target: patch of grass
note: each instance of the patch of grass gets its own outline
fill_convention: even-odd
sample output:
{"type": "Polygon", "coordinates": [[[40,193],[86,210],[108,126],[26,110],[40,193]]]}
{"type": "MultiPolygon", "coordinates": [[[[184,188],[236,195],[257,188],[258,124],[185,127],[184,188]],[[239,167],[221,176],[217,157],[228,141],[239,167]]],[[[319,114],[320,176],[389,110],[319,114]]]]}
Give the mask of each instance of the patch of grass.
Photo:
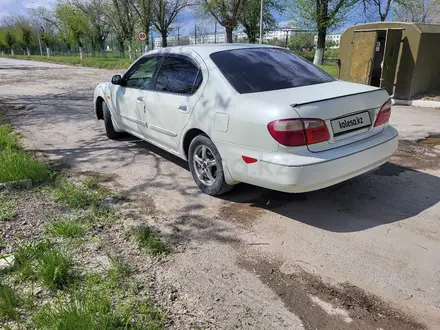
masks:
{"type": "Polygon", "coordinates": [[[327,72],[329,74],[334,77],[337,77],[338,69],[338,67],[336,63],[326,63],[322,65],[321,64],[320,68],[327,72]]]}
{"type": "Polygon", "coordinates": [[[0,221],[8,221],[10,220],[17,215],[17,214],[14,208],[12,201],[4,197],[0,196],[0,221]]]}
{"type": "Polygon", "coordinates": [[[150,253],[157,256],[168,254],[170,250],[166,243],[155,233],[148,227],[143,226],[135,229],[134,232],[134,236],[140,248],[144,248],[150,253]]]}
{"type": "Polygon", "coordinates": [[[49,57],[43,56],[27,56],[21,55],[9,56],[6,57],[12,58],[38,61],[62,64],[79,66],[92,67],[106,69],[119,69],[126,70],[130,66],[133,61],[126,59],[117,58],[111,57],[87,57],[82,60],[80,60],[79,56],[53,56],[49,57]]]}
{"type": "Polygon", "coordinates": [[[0,126],[0,182],[16,181],[26,179],[30,179],[36,182],[43,182],[50,179],[50,172],[46,164],[37,160],[33,154],[22,150],[22,146],[19,140],[19,136],[12,131],[12,126],[5,124],[0,126]]]}
{"type": "Polygon", "coordinates": [[[112,289],[105,280],[96,275],[88,277],[85,281],[74,286],[69,290],[67,294],[61,294],[57,297],[56,302],[45,305],[35,316],[33,320],[35,328],[48,330],[71,329],[91,330],[98,329],[108,330],[125,329],[163,329],[166,321],[166,317],[163,311],[155,306],[150,300],[139,300],[131,293],[125,293],[131,296],[124,300],[120,300],[120,297],[112,297],[112,289]]]}
{"type": "Polygon", "coordinates": [[[22,148],[22,146],[19,140],[19,135],[15,133],[13,133],[13,128],[11,125],[7,124],[2,124],[4,125],[0,125],[0,150],[3,149],[12,149],[17,150],[22,148]]]}
{"type": "Polygon", "coordinates": [[[13,288],[6,284],[0,282],[0,320],[5,319],[7,320],[16,319],[18,315],[17,309],[21,306],[22,300],[17,291],[13,288]]]}
{"type": "Polygon", "coordinates": [[[111,193],[107,188],[98,186],[97,184],[91,185],[90,181],[83,182],[82,184],[76,184],[66,181],[62,181],[58,187],[53,190],[53,197],[56,202],[65,203],[70,207],[75,209],[86,208],[101,208],[103,200],[111,195],[111,193]]]}
{"type": "Polygon", "coordinates": [[[48,224],[46,229],[49,234],[53,236],[69,238],[74,238],[85,234],[86,229],[84,224],[80,223],[78,219],[72,218],[59,218],[54,221],[48,224]]]}
{"type": "Polygon", "coordinates": [[[18,248],[14,255],[15,259],[14,266],[11,271],[18,273],[23,279],[31,279],[39,281],[43,285],[50,289],[61,289],[73,282],[73,270],[72,272],[73,262],[71,256],[65,251],[49,242],[38,242],[38,243],[22,246],[18,248]]]}
{"type": "Polygon", "coordinates": [[[108,270],[108,277],[110,282],[113,283],[117,284],[124,280],[125,279],[130,275],[131,269],[130,265],[121,260],[119,257],[113,256],[109,256],[110,260],[110,266],[108,270]]]}

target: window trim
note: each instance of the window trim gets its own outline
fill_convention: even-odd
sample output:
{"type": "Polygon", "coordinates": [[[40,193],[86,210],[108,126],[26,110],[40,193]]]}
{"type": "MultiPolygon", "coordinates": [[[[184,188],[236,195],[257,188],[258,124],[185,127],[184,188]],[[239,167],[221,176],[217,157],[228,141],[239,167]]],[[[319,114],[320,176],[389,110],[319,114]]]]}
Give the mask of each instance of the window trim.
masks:
{"type": "Polygon", "coordinates": [[[201,67],[197,61],[189,55],[183,54],[166,53],[162,55],[162,59],[159,65],[152,81],[151,89],[149,91],[158,93],[175,95],[182,96],[191,96],[195,95],[200,88],[204,80],[204,78],[201,67]],[[163,63],[167,57],[176,58],[180,58],[186,60],[195,66],[198,70],[195,80],[193,84],[191,93],[179,93],[168,91],[162,91],[156,90],[157,79],[162,68],[163,63]],[[198,88],[194,90],[194,85],[199,75],[201,75],[202,79],[198,88]]]}
{"type": "Polygon", "coordinates": [[[125,88],[144,91],[151,91],[152,86],[155,86],[155,82],[158,73],[163,61],[163,55],[161,54],[153,54],[155,55],[143,56],[140,58],[130,66],[130,68],[126,71],[122,77],[122,81],[121,86],[125,88]],[[127,76],[137,69],[140,65],[149,60],[154,59],[154,58],[159,59],[158,63],[151,79],[151,81],[150,88],[146,89],[130,87],[127,86],[127,76]]]}

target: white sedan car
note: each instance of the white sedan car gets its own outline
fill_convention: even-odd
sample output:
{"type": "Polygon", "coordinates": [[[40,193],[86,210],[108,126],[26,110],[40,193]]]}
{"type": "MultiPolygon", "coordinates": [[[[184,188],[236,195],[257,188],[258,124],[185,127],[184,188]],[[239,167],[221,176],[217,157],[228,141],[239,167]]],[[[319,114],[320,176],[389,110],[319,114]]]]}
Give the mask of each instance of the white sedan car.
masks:
{"type": "Polygon", "coordinates": [[[108,138],[116,138],[124,131],[153,144],[187,161],[196,184],[204,192],[210,195],[219,195],[229,191],[236,183],[243,182],[284,192],[307,192],[330,186],[372,170],[387,162],[396,150],[398,142],[398,132],[388,124],[391,112],[391,101],[384,89],[337,80],[307,61],[281,48],[258,45],[223,44],[219,45],[199,45],[167,48],[149,52],[140,57],[123,75],[114,76],[111,82],[103,83],[96,87],[94,98],[95,111],[98,119],[103,119],[108,138]]]}

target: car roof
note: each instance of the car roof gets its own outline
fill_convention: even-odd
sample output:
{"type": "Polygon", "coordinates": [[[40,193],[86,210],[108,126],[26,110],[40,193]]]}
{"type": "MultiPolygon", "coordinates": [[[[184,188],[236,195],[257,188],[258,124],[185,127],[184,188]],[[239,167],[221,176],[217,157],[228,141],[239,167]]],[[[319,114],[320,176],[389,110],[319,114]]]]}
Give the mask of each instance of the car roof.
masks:
{"type": "Polygon", "coordinates": [[[231,44],[201,44],[167,47],[154,50],[146,52],[144,55],[150,55],[164,53],[173,53],[180,54],[184,53],[189,54],[192,50],[199,54],[202,58],[206,58],[213,53],[228,50],[240,49],[259,48],[281,48],[275,46],[259,44],[245,44],[233,43],[231,44]]]}

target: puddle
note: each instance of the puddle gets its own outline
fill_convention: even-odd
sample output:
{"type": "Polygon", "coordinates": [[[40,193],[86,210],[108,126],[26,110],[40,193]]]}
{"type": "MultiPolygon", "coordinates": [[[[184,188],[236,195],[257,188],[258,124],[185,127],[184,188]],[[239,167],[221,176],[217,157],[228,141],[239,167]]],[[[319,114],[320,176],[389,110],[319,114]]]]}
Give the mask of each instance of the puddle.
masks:
{"type": "Polygon", "coordinates": [[[440,134],[430,134],[429,136],[423,139],[418,140],[417,143],[421,145],[429,147],[433,147],[440,146],[440,134]]]}

